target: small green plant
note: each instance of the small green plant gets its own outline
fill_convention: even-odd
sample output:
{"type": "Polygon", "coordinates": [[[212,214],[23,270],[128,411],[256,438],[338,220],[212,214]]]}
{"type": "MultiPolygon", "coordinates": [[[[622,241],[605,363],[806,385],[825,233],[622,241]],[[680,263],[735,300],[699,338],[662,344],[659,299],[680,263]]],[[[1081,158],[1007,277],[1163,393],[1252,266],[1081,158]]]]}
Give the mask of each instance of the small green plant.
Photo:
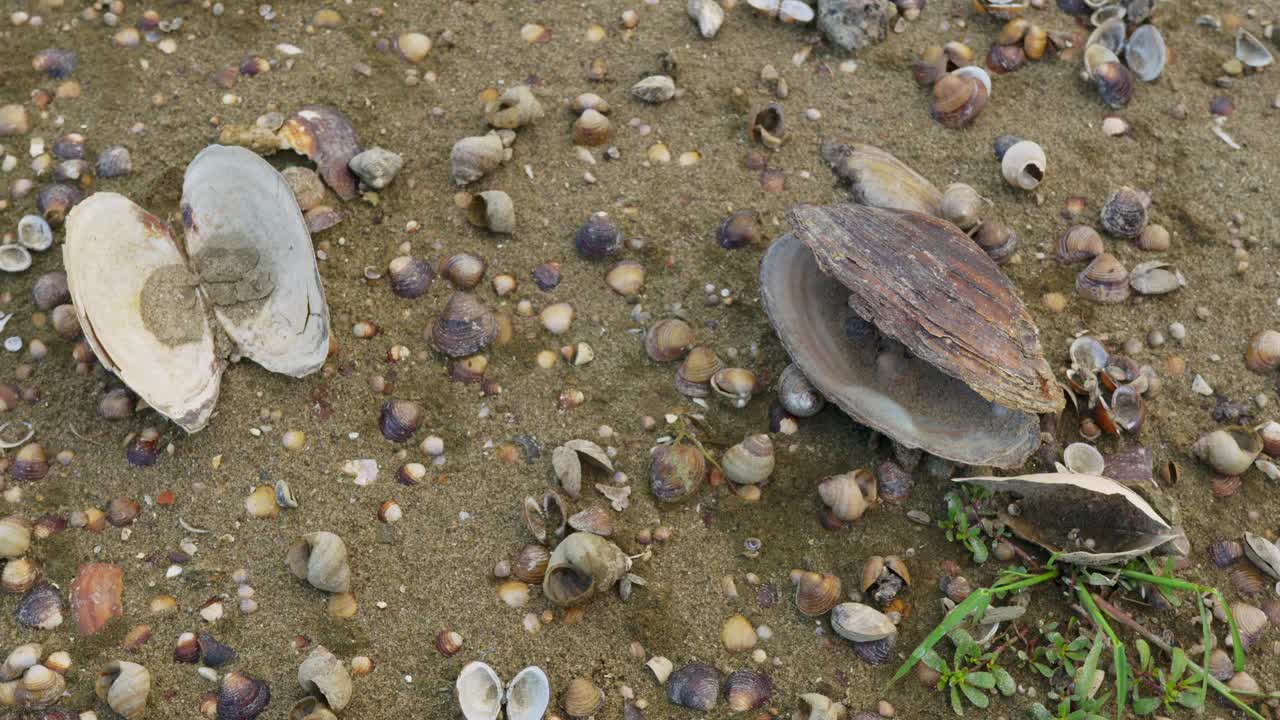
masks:
{"type": "MultiPolygon", "coordinates": [[[[1062,667],[1073,678],[1077,667],[1087,657],[1090,639],[1082,635],[1069,640],[1058,630],[1058,623],[1052,622],[1040,627],[1041,641],[1037,643],[1030,653],[1024,650],[1018,652],[1019,659],[1030,666],[1046,679],[1052,678],[1057,668],[1062,667]]],[[[1068,633],[1072,628],[1072,624],[1068,624],[1068,633]]]]}
{"type": "MultiPolygon", "coordinates": [[[[1036,703],[1029,708],[1029,712],[1034,720],[1107,720],[1101,712],[1110,698],[1109,694],[1099,698],[1095,696],[1097,688],[1100,686],[1097,667],[1105,642],[1103,633],[1099,632],[1094,638],[1089,650],[1072,675],[1074,691],[1061,697],[1053,710],[1040,703],[1036,703]]],[[[1083,638],[1088,646],[1088,638],[1083,638]]]]}
{"type": "Polygon", "coordinates": [[[997,692],[1004,696],[1011,696],[1016,690],[1016,684],[1012,676],[1003,668],[998,665],[998,652],[984,653],[980,645],[963,629],[956,629],[949,635],[956,649],[950,664],[935,651],[931,650],[920,661],[939,674],[937,688],[948,690],[952,709],[958,715],[963,716],[966,702],[980,709],[988,708],[991,693],[997,692]]]}
{"type": "Polygon", "coordinates": [[[1130,706],[1134,713],[1140,715],[1149,715],[1162,706],[1168,711],[1172,711],[1177,707],[1196,709],[1203,707],[1204,700],[1202,671],[1189,670],[1189,658],[1181,648],[1174,648],[1171,655],[1170,666],[1167,671],[1155,664],[1150,647],[1143,639],[1137,639],[1135,645],[1138,655],[1138,664],[1133,667],[1134,683],[1130,706]],[[1143,688],[1153,691],[1152,696],[1142,696],[1143,688]]]}
{"type": "Polygon", "coordinates": [[[984,515],[988,510],[986,501],[993,496],[991,492],[975,485],[963,485],[960,490],[950,492],[945,496],[947,508],[948,519],[938,521],[939,526],[946,531],[947,540],[961,545],[969,551],[975,563],[981,565],[988,559],[989,553],[985,536],[994,533],[994,528],[984,515]]]}

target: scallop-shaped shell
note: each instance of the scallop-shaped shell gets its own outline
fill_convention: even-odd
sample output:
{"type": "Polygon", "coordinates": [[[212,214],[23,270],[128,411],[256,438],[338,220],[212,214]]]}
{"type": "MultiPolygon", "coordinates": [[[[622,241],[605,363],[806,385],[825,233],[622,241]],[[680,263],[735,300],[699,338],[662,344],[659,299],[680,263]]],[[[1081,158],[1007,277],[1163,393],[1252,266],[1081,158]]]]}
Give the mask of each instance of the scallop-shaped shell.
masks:
{"type": "Polygon", "coordinates": [[[1263,446],[1261,436],[1255,429],[1239,426],[1232,426],[1213,431],[1201,437],[1193,443],[1191,450],[1194,455],[1222,475],[1237,476],[1247,471],[1261,452],[1263,446]]]}
{"type": "Polygon", "coordinates": [[[954,225],[921,214],[850,205],[826,207],[800,206],[791,210],[796,232],[772,243],[761,268],[762,301],[788,353],[817,389],[855,419],[908,446],[966,464],[1017,466],[1039,445],[1037,412],[1057,412],[1066,402],[1040,349],[1037,330],[1007,276],[954,225]],[[911,357],[881,351],[885,342],[845,341],[845,326],[851,310],[882,334],[903,344],[911,357]]]}
{"type": "Polygon", "coordinates": [[[494,670],[484,662],[472,661],[463,667],[458,676],[455,685],[458,704],[466,720],[496,720],[501,712],[503,700],[503,684],[494,670]]]}
{"type": "Polygon", "coordinates": [[[420,258],[405,255],[394,258],[388,265],[388,276],[390,288],[395,295],[401,298],[410,299],[420,297],[428,291],[435,277],[436,273],[426,261],[420,258]]]}
{"type": "Polygon", "coordinates": [[[521,84],[509,88],[485,108],[485,118],[489,125],[495,128],[512,129],[523,127],[542,117],[544,113],[543,107],[528,85],[521,84]]]}
{"type": "Polygon", "coordinates": [[[798,417],[809,417],[815,415],[822,410],[825,405],[825,398],[818,392],[804,375],[803,371],[793,362],[783,370],[778,382],[778,400],[786,411],[798,417]]]}
{"type": "Polygon", "coordinates": [[[818,617],[828,612],[839,602],[841,595],[841,582],[834,574],[797,570],[792,570],[790,579],[795,586],[795,603],[798,610],[807,617],[818,617]]]}
{"type": "Polygon", "coordinates": [[[1240,542],[1232,540],[1219,540],[1211,544],[1208,549],[1208,553],[1212,562],[1219,568],[1224,568],[1230,566],[1242,557],[1244,553],[1243,547],[1240,542]]]}
{"type": "Polygon", "coordinates": [[[1129,276],[1129,283],[1133,290],[1144,295],[1165,294],[1186,286],[1186,279],[1178,269],[1167,263],[1158,261],[1150,261],[1141,263],[1134,267],[1129,276]]]}
{"type": "Polygon", "coordinates": [[[134,720],[143,714],[151,686],[151,677],[146,668],[136,663],[125,661],[112,661],[98,677],[95,687],[96,696],[107,704],[113,711],[127,720],[134,720]]]}
{"type": "Polygon", "coordinates": [[[932,100],[932,116],[937,122],[945,127],[956,129],[961,128],[971,123],[985,107],[988,97],[987,88],[977,79],[952,72],[942,78],[934,85],[932,100]]]}
{"type": "Polygon", "coordinates": [[[319,531],[304,535],[293,543],[288,550],[286,559],[290,570],[294,576],[307,581],[314,587],[321,590],[338,593],[350,591],[350,572],[345,544],[340,537],[333,533],[325,531],[319,531]]]}
{"type": "Polygon", "coordinates": [[[449,357],[458,358],[473,355],[491,344],[497,335],[497,321],[492,311],[474,295],[460,291],[453,293],[432,328],[432,341],[435,348],[449,357]]]}
{"type": "Polygon", "coordinates": [[[1104,477],[1066,473],[1051,473],[999,478],[995,477],[957,478],[952,482],[976,484],[993,492],[1008,492],[1020,496],[1017,515],[1001,513],[1000,518],[1015,534],[1056,554],[1059,561],[1087,566],[1108,564],[1142,555],[1167,544],[1176,551],[1185,547],[1185,537],[1181,531],[1172,527],[1139,495],[1117,482],[1104,477]]]}
{"type": "Polygon", "coordinates": [[[940,215],[942,194],[933,184],[890,153],[874,146],[856,143],[847,145],[825,140],[821,147],[821,153],[824,160],[848,188],[857,202],[874,207],[907,210],[934,215],[940,215]]]}
{"type": "Polygon", "coordinates": [[[593,715],[604,703],[604,692],[599,688],[587,677],[579,676],[572,680],[561,696],[561,704],[565,711],[570,717],[583,718],[593,715]]]}
{"type": "Polygon", "coordinates": [[[978,226],[981,221],[981,213],[985,204],[985,200],[972,186],[962,183],[951,183],[943,192],[940,210],[941,217],[947,220],[966,232],[978,226]]]}
{"type": "Polygon", "coordinates": [[[345,115],[331,106],[314,105],[301,108],[285,122],[279,133],[280,138],[293,150],[313,160],[317,166],[318,173],[327,185],[344,200],[352,200],[358,193],[356,177],[349,168],[349,161],[361,151],[354,127],[345,115]]]}
{"type": "Polygon", "coordinates": [[[555,549],[550,558],[543,584],[543,590],[548,599],[559,605],[568,606],[581,604],[597,594],[607,592],[629,569],[630,561],[618,546],[597,535],[583,532],[575,532],[566,537],[555,549]]]}
{"type": "Polygon", "coordinates": [[[1266,538],[1246,531],[1245,536],[1244,553],[1257,567],[1275,579],[1280,580],[1280,548],[1266,538]]]}
{"type": "Polygon", "coordinates": [[[694,344],[695,337],[692,328],[684,321],[677,318],[669,318],[657,322],[648,329],[645,339],[645,349],[649,357],[656,362],[669,362],[684,356],[694,344]]]}
{"type": "Polygon", "coordinates": [[[698,712],[709,712],[716,706],[720,689],[720,677],[718,672],[708,664],[694,662],[677,669],[669,676],[666,685],[666,691],[669,702],[698,712]]]}
{"type": "Polygon", "coordinates": [[[32,258],[29,250],[21,245],[14,243],[0,245],[0,271],[11,273],[18,273],[29,269],[32,263],[32,258]]]}
{"type": "Polygon", "coordinates": [[[887,616],[871,607],[858,603],[847,602],[836,605],[831,612],[831,622],[833,630],[840,636],[852,641],[861,643],[878,641],[896,634],[896,628],[893,623],[887,616]]]}
{"type": "Polygon", "coordinates": [[[506,157],[506,150],[500,138],[495,134],[463,138],[455,143],[450,153],[451,175],[456,185],[466,185],[479,179],[502,164],[506,157]]]}
{"type": "Polygon", "coordinates": [[[489,190],[472,195],[467,207],[467,219],[473,225],[484,228],[492,232],[502,234],[511,234],[515,228],[515,215],[513,202],[506,192],[498,190],[489,190]]]}
{"type": "Polygon", "coordinates": [[[1056,245],[1056,256],[1062,263],[1072,263],[1091,260],[1104,252],[1103,240],[1096,230],[1089,226],[1083,225],[1077,225],[1069,228],[1060,235],[1056,245]]]}
{"type": "Polygon", "coordinates": [[[1043,150],[1038,144],[1031,141],[1024,140],[1016,143],[1006,150],[1001,160],[1002,175],[1009,184],[1020,189],[1029,191],[1035,189],[1045,177],[1047,159],[1043,150]]]}
{"type": "Polygon", "coordinates": [[[506,720],[542,720],[550,703],[551,697],[551,685],[546,673],[539,667],[531,666],[523,669],[516,674],[508,685],[506,691],[506,720]]]}
{"type": "Polygon", "coordinates": [[[1130,36],[1124,49],[1125,61],[1131,71],[1140,79],[1146,82],[1153,82],[1162,75],[1167,59],[1167,49],[1162,35],[1156,25],[1146,24],[1138,27],[1130,36]]]}
{"type": "Polygon", "coordinates": [[[30,547],[32,533],[30,524],[24,519],[14,514],[0,519],[0,559],[15,559],[24,556],[30,547]]]}
{"type": "Polygon", "coordinates": [[[752,485],[764,482],[772,473],[775,462],[773,445],[768,435],[757,434],[749,436],[739,443],[729,448],[721,458],[721,466],[726,478],[735,483],[752,485]]]}
{"type": "Polygon", "coordinates": [[[344,663],[321,645],[317,645],[300,665],[297,674],[299,685],[307,692],[321,695],[331,709],[340,713],[350,701],[352,690],[351,678],[344,663]]]}
{"type": "Polygon", "coordinates": [[[1235,47],[1235,57],[1245,65],[1252,68],[1261,68],[1270,65],[1274,62],[1274,56],[1259,39],[1241,27],[1237,32],[1235,47]]]}
{"type": "Polygon", "coordinates": [[[1122,302],[1129,297],[1130,291],[1128,280],[1129,274],[1120,261],[1109,253],[1103,253],[1094,258],[1086,268],[1078,274],[1076,282],[1077,291],[1080,296],[1091,301],[1105,304],[1122,302]]]}
{"type": "Polygon", "coordinates": [[[685,443],[660,445],[654,449],[651,456],[650,479],[650,488],[656,498],[663,502],[671,502],[679,500],[697,492],[706,477],[706,459],[697,447],[685,443]]]}
{"type": "Polygon", "coordinates": [[[1261,609],[1247,603],[1237,601],[1231,605],[1231,612],[1238,629],[1243,647],[1247,649],[1255,645],[1265,632],[1269,625],[1269,620],[1267,616],[1261,609]]]}
{"type": "Polygon", "coordinates": [[[729,674],[724,683],[724,692],[729,709],[734,712],[743,712],[756,709],[769,702],[773,694],[774,687],[771,678],[765,674],[750,670],[739,670],[729,674]]]}

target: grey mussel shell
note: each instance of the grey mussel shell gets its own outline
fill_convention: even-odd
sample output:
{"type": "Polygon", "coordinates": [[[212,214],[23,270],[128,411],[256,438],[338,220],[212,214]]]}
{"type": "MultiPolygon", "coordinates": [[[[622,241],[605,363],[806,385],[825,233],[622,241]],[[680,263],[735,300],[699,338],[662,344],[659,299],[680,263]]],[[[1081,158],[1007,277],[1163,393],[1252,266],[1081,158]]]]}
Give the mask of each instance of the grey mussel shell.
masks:
{"type": "Polygon", "coordinates": [[[821,411],[825,405],[825,398],[816,390],[796,364],[792,363],[785,368],[780,377],[778,387],[778,398],[783,408],[793,415],[799,417],[810,417],[821,411]]]}
{"type": "Polygon", "coordinates": [[[217,720],[253,720],[267,708],[271,698],[270,687],[268,683],[237,671],[233,671],[224,676],[218,693],[217,704],[217,720]]]}
{"type": "Polygon", "coordinates": [[[307,534],[297,540],[289,547],[286,558],[290,571],[294,576],[305,580],[318,589],[330,592],[347,592],[350,588],[350,573],[345,545],[340,537],[330,532],[320,531],[307,534]]]}
{"type": "Polygon", "coordinates": [[[597,594],[606,592],[625,575],[630,566],[630,560],[618,546],[600,536],[584,532],[575,532],[566,537],[555,549],[550,558],[543,581],[543,591],[552,602],[562,606],[578,605],[587,601],[597,594]]]}
{"type": "Polygon", "coordinates": [[[491,344],[496,337],[498,328],[495,316],[475,295],[456,291],[451,297],[432,328],[432,341],[437,350],[451,357],[458,358],[473,355],[491,344]]]}
{"type": "Polygon", "coordinates": [[[720,675],[715,669],[705,663],[692,663],[673,671],[666,682],[666,690],[669,701],[677,705],[701,712],[708,712],[715,707],[720,692],[720,675]]]}

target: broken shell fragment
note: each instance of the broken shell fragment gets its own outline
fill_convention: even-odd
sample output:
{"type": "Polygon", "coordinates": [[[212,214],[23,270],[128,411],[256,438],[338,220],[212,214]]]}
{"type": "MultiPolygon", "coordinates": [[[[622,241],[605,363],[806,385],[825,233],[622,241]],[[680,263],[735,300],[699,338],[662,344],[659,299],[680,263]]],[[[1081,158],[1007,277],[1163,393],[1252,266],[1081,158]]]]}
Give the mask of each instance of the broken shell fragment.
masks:
{"type": "Polygon", "coordinates": [[[597,594],[607,592],[630,568],[630,561],[618,546],[597,535],[583,532],[574,532],[557,545],[549,560],[543,583],[543,591],[552,602],[562,606],[569,606],[582,604],[597,594]]]}
{"type": "Polygon", "coordinates": [[[842,144],[830,140],[822,142],[821,153],[823,158],[837,176],[850,190],[856,202],[878,208],[908,210],[937,216],[941,214],[942,193],[931,183],[893,155],[874,146],[856,143],[842,144]]]}
{"type": "Polygon", "coordinates": [[[1043,149],[1036,143],[1022,139],[1006,150],[1001,160],[1002,175],[1010,185],[1023,190],[1033,190],[1044,180],[1047,162],[1043,149]]]}
{"type": "Polygon", "coordinates": [[[467,207],[467,219],[473,225],[484,228],[492,232],[502,234],[511,234],[515,227],[515,215],[513,202],[506,192],[498,190],[489,190],[472,195],[467,207]]]}
{"type": "Polygon", "coordinates": [[[381,190],[390,184],[403,166],[403,158],[398,154],[379,147],[374,147],[358,153],[349,160],[348,167],[361,181],[367,187],[376,190],[381,190]]]}
{"type": "Polygon", "coordinates": [[[665,685],[674,667],[672,662],[664,656],[654,656],[647,661],[646,665],[652,672],[659,685],[665,685]]]}
{"type": "Polygon", "coordinates": [[[350,590],[350,575],[345,544],[340,537],[330,532],[320,531],[306,534],[290,545],[286,558],[290,571],[295,577],[305,580],[318,589],[339,594],[350,590]]]}
{"type": "Polygon", "coordinates": [[[827,696],[817,693],[804,693],[799,698],[799,704],[792,720],[842,720],[846,714],[846,710],[843,704],[830,700],[827,696]]]}
{"type": "Polygon", "coordinates": [[[1066,402],[1039,347],[1038,331],[1013,287],[995,263],[954,225],[922,214],[852,205],[826,207],[798,206],[791,211],[796,231],[772,243],[761,265],[762,302],[789,355],[815,387],[857,421],[877,429],[906,446],[961,463],[1017,467],[1040,445],[1037,413],[1058,411],[1066,402]],[[851,323],[858,331],[852,338],[845,332],[851,323]],[[919,312],[929,307],[927,319],[919,312]]]}
{"type": "Polygon", "coordinates": [[[81,565],[70,589],[70,605],[76,621],[77,631],[81,636],[94,635],[105,627],[112,619],[123,615],[122,597],[123,587],[123,570],[117,565],[109,563],[86,563],[81,565]]]}
{"type": "Polygon", "coordinates": [[[479,179],[502,164],[506,158],[506,149],[497,134],[488,134],[483,136],[466,137],[456,142],[450,152],[451,172],[452,178],[457,185],[466,185],[479,179]]]}
{"type": "Polygon", "coordinates": [[[674,704],[700,712],[709,712],[716,706],[720,690],[720,675],[715,669],[705,663],[692,663],[676,670],[670,674],[666,683],[667,699],[674,704]]]}
{"type": "Polygon", "coordinates": [[[777,103],[770,103],[765,106],[751,112],[747,126],[748,136],[760,142],[771,149],[778,149],[785,139],[785,121],[783,107],[777,103]]]}
{"type": "Polygon", "coordinates": [[[112,710],[127,720],[133,720],[142,716],[151,687],[151,677],[146,668],[138,664],[126,661],[112,661],[98,677],[95,687],[95,692],[98,698],[107,703],[112,710]]]}
{"type": "Polygon", "coordinates": [[[976,484],[994,492],[1008,492],[1018,496],[1017,514],[1002,512],[999,519],[1017,535],[1056,554],[1058,561],[1088,566],[1103,565],[1140,556],[1167,545],[1176,552],[1185,550],[1186,539],[1181,530],[1172,527],[1139,495],[1117,482],[1104,477],[1066,473],[1051,473],[1022,476],[958,478],[952,482],[976,484]]]}
{"type": "Polygon", "coordinates": [[[1191,453],[1222,475],[1235,476],[1242,474],[1250,468],[1263,449],[1262,436],[1255,430],[1241,426],[1233,426],[1213,431],[1201,437],[1192,444],[1191,453]]]}
{"type": "Polygon", "coordinates": [[[1150,261],[1137,264],[1129,274],[1129,283],[1133,290],[1144,295],[1153,295],[1169,293],[1186,286],[1186,280],[1182,273],[1170,264],[1159,261],[1150,261]]]}
{"type": "Polygon", "coordinates": [[[341,712],[350,701],[352,690],[351,678],[343,662],[321,645],[317,645],[300,665],[297,674],[298,681],[303,690],[323,697],[329,707],[337,712],[341,712]]]}
{"type": "Polygon", "coordinates": [[[320,176],[328,186],[344,200],[351,200],[357,196],[357,179],[349,166],[350,161],[361,152],[355,129],[347,117],[331,106],[313,105],[301,108],[287,120],[279,132],[279,137],[290,148],[315,162],[320,176]]]}
{"type": "Polygon", "coordinates": [[[661,103],[672,99],[675,95],[675,86],[674,81],[671,77],[664,75],[655,75],[644,78],[631,87],[631,94],[639,100],[653,104],[661,103]]]}
{"type": "Polygon", "coordinates": [[[706,39],[712,38],[716,35],[723,23],[725,18],[724,10],[717,0],[687,0],[687,13],[697,26],[701,36],[706,39]]]}
{"type": "Polygon", "coordinates": [[[485,119],[491,127],[503,129],[519,129],[541,118],[544,113],[544,108],[529,86],[521,84],[507,89],[497,99],[485,107],[485,119]]]}

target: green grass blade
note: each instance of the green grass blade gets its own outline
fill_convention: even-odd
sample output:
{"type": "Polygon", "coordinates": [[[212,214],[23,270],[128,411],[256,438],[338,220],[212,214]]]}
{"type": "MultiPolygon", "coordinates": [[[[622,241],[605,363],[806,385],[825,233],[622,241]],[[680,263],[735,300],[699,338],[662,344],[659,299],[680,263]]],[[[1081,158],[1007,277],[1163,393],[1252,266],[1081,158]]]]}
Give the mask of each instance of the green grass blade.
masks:
{"type": "Polygon", "coordinates": [[[890,684],[895,683],[909,672],[919,660],[951,631],[962,624],[966,618],[978,607],[984,607],[989,604],[992,591],[986,588],[980,588],[974,592],[947,615],[912,652],[906,661],[898,669],[891,680],[890,684]]]}
{"type": "Polygon", "coordinates": [[[1221,607],[1226,617],[1231,632],[1234,668],[1236,672],[1241,672],[1244,668],[1244,652],[1238,628],[1234,616],[1222,595],[1215,587],[1212,592],[1219,607],[1221,607]]]}
{"type": "Polygon", "coordinates": [[[1113,647],[1113,660],[1116,676],[1117,705],[1116,720],[1122,720],[1128,696],[1130,672],[1124,645],[1116,643],[1113,647]]]}
{"type": "Polygon", "coordinates": [[[1211,617],[1201,594],[1196,595],[1202,626],[1202,642],[1204,646],[1204,657],[1202,665],[1202,680],[1200,690],[1201,704],[1206,699],[1208,687],[1208,672],[1209,660],[1213,643],[1211,624],[1211,617]]]}
{"type": "Polygon", "coordinates": [[[1074,677],[1075,693],[1076,702],[1081,703],[1088,699],[1090,691],[1092,690],[1094,677],[1097,671],[1097,667],[1103,646],[1103,635],[1100,631],[1095,637],[1088,655],[1074,677]]]}

